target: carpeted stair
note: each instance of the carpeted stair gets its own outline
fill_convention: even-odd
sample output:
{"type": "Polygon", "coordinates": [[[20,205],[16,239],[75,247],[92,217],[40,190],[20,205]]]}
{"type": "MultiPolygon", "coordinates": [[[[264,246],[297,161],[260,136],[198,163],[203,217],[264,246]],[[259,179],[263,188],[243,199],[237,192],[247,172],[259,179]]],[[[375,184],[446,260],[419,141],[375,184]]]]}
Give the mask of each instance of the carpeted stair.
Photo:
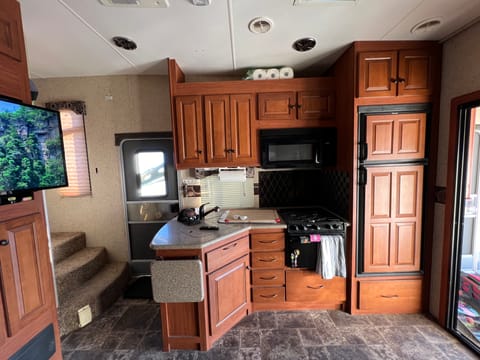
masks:
{"type": "Polygon", "coordinates": [[[91,307],[92,318],[96,317],[106,310],[124,291],[129,280],[128,264],[124,262],[108,262],[108,256],[104,247],[86,247],[85,232],[60,232],[51,234],[55,277],[59,304],[58,317],[61,335],[65,335],[79,327],[78,310],[87,305],[91,307]]]}

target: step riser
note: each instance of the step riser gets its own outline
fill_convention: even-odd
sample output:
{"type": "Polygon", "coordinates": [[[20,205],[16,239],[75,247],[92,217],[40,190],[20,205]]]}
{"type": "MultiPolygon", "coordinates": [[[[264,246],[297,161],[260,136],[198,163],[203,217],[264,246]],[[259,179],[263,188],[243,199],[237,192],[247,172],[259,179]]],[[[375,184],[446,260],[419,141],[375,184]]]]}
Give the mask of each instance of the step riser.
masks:
{"type": "Polygon", "coordinates": [[[105,273],[112,274],[108,280],[110,282],[101,286],[95,283],[95,278],[92,278],[88,283],[84,284],[87,288],[83,294],[77,294],[72,293],[70,297],[66,297],[63,302],[59,304],[58,313],[58,317],[61,337],[79,328],[78,310],[85,305],[89,304],[92,312],[92,319],[94,319],[110,307],[123,293],[127,285],[129,278],[129,269],[127,263],[123,263],[116,266],[106,265],[103,274],[99,275],[106,283],[105,273]],[[116,272],[116,274],[111,273],[116,272]]]}
{"type": "MultiPolygon", "coordinates": [[[[56,273],[57,293],[60,304],[65,296],[71,296],[71,293],[85,282],[94,276],[107,262],[107,255],[106,250],[103,248],[88,255],[90,257],[87,262],[83,263],[80,267],[73,267],[67,272],[62,271],[62,274],[56,273]]],[[[65,263],[63,263],[58,267],[62,266],[62,270],[65,263]]],[[[63,260],[68,262],[68,259],[63,260]]]]}
{"type": "Polygon", "coordinates": [[[61,232],[57,233],[51,233],[52,249],[54,264],[60,263],[60,262],[76,252],[86,247],[86,238],[84,232],[61,232]]]}

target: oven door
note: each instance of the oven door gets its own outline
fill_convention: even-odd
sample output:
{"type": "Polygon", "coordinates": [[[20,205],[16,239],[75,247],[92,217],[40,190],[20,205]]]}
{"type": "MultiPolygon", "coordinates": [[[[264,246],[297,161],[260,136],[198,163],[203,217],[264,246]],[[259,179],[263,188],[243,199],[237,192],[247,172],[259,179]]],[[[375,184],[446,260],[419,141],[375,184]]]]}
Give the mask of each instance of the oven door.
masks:
{"type": "Polygon", "coordinates": [[[287,235],[286,240],[286,255],[285,257],[286,267],[299,268],[315,269],[317,261],[318,255],[317,247],[319,243],[314,242],[310,243],[310,242],[305,243],[303,239],[307,238],[308,240],[309,236],[295,236],[287,235]],[[295,254],[299,254],[295,258],[295,254]]]}

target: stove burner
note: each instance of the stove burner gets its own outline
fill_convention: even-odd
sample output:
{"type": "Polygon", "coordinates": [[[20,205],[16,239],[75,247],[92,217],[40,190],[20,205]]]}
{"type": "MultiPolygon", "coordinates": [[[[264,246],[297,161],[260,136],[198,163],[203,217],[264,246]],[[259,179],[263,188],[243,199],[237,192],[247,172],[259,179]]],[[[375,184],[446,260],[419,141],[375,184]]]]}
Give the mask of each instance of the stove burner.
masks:
{"type": "Polygon", "coordinates": [[[279,212],[287,225],[287,233],[297,235],[312,234],[324,234],[343,233],[347,225],[344,220],[325,209],[316,208],[318,209],[294,209],[284,210],[279,212]]]}

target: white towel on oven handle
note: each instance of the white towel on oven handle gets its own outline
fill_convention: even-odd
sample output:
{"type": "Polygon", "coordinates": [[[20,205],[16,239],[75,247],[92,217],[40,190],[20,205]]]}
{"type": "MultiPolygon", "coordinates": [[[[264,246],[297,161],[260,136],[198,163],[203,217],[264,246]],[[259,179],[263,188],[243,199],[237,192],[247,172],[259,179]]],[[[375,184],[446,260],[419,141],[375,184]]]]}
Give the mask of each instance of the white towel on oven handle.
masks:
{"type": "Polygon", "coordinates": [[[336,276],[346,277],[346,265],[344,243],[344,237],[340,235],[321,235],[321,241],[318,245],[317,252],[317,257],[316,272],[322,275],[323,279],[331,279],[336,276]]]}

